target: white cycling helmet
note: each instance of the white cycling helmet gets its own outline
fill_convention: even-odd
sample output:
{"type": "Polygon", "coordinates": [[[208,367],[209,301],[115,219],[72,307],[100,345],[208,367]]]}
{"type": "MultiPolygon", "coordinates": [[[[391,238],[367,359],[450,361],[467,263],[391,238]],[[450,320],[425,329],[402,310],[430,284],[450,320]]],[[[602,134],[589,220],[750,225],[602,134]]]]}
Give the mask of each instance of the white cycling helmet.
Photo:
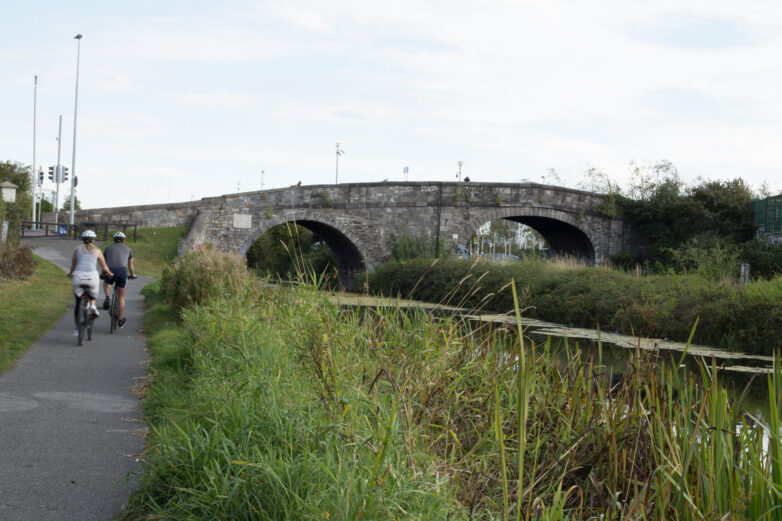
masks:
{"type": "Polygon", "coordinates": [[[82,240],[86,243],[91,242],[97,237],[96,233],[94,231],[90,230],[85,230],[81,235],[82,240]]]}
{"type": "Polygon", "coordinates": [[[113,236],[114,239],[125,239],[126,237],[126,236],[123,232],[119,231],[113,234],[113,236]]]}

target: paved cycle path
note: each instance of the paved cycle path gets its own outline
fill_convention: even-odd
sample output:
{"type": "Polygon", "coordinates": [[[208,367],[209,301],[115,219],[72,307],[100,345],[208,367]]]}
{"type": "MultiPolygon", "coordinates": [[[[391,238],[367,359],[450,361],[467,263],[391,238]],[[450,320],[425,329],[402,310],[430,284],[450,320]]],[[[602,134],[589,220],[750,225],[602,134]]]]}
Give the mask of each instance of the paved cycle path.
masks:
{"type": "MultiPolygon", "coordinates": [[[[55,326],[41,337],[13,367],[0,376],[0,521],[92,520],[107,521],[119,514],[129,495],[131,485],[124,477],[140,468],[138,461],[143,448],[145,425],[138,400],[131,390],[146,374],[146,341],[142,331],[143,299],[139,290],[152,279],[141,277],[128,283],[126,302],[127,325],[110,335],[108,313],[101,309],[101,316],[95,322],[92,339],[79,346],[73,334],[73,303],[55,326]]],[[[22,242],[34,248],[34,253],[68,270],[71,256],[78,242],[60,239],[30,239],[22,242]]]]}

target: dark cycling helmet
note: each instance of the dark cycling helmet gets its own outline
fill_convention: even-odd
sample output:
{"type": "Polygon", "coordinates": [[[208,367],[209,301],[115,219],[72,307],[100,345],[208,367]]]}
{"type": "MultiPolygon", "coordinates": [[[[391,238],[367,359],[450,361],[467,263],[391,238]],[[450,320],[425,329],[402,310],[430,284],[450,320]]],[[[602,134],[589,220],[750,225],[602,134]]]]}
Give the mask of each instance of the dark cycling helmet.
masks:
{"type": "Polygon", "coordinates": [[[119,242],[123,241],[126,237],[126,235],[122,232],[119,231],[115,233],[114,232],[113,237],[115,242],[119,242]]]}
{"type": "Polygon", "coordinates": [[[94,242],[93,241],[97,236],[95,232],[91,230],[85,230],[81,235],[81,237],[84,243],[94,242]]]}

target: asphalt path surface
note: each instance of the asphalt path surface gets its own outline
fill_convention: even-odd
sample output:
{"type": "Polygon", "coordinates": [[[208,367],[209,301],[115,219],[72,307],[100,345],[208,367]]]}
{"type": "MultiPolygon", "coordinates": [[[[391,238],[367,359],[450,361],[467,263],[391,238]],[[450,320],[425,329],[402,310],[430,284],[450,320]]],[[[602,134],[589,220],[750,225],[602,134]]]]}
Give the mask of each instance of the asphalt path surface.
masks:
{"type": "MultiPolygon", "coordinates": [[[[132,392],[133,387],[143,381],[147,367],[146,342],[142,328],[143,300],[139,290],[152,279],[140,278],[128,282],[126,301],[127,325],[111,334],[107,312],[101,309],[101,316],[95,322],[92,339],[79,346],[73,334],[73,304],[54,327],[39,339],[13,367],[0,376],[0,521],[90,520],[108,521],[120,513],[133,485],[132,475],[140,470],[139,459],[143,448],[145,428],[139,402],[132,392]]],[[[55,238],[23,240],[40,256],[68,270],[76,241],[55,238]]]]}

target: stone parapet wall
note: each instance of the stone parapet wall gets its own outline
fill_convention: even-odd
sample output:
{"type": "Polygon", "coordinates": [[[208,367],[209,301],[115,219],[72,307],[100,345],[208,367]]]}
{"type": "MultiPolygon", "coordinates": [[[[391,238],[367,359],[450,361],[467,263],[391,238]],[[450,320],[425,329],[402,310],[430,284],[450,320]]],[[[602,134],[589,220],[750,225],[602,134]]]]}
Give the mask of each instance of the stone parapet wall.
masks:
{"type": "MultiPolygon", "coordinates": [[[[188,225],[205,203],[201,200],[181,203],[132,206],[109,208],[87,209],[74,211],[74,223],[94,222],[124,224],[128,223],[137,225],[141,227],[166,227],[188,225]]],[[[69,213],[61,211],[59,215],[59,222],[64,223],[69,222],[69,213]]],[[[47,213],[42,215],[42,222],[54,222],[54,213],[47,213]]]]}

